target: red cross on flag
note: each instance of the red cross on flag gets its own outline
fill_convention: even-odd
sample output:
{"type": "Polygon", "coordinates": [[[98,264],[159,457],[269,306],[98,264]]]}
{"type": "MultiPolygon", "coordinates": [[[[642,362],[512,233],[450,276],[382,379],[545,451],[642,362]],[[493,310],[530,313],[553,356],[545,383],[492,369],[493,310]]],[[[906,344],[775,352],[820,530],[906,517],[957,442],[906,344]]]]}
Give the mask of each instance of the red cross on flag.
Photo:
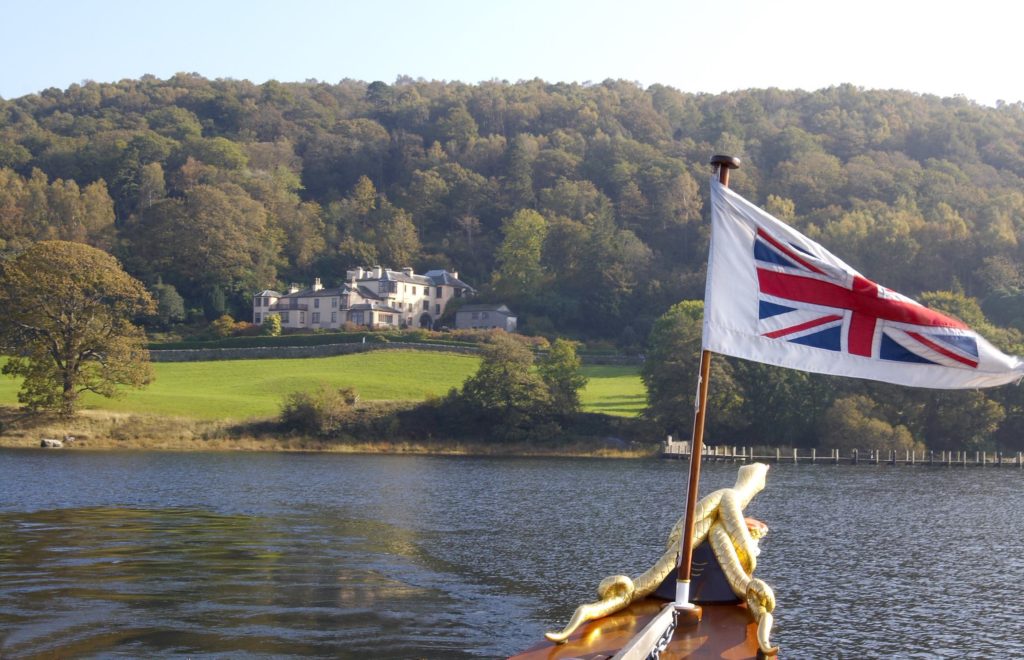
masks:
{"type": "Polygon", "coordinates": [[[870,379],[905,385],[947,389],[978,388],[1005,384],[1024,378],[1024,361],[1001,352],[964,324],[868,280],[824,248],[712,179],[712,234],[705,299],[704,349],[723,354],[805,371],[870,379]]]}

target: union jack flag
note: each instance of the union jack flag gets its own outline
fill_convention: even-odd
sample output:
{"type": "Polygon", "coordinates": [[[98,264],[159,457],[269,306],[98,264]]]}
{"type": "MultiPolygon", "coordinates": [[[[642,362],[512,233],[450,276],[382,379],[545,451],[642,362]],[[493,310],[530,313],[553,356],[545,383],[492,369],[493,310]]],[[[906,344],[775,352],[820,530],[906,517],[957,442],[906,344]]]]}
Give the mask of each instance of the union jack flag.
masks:
{"type": "Polygon", "coordinates": [[[712,230],[704,313],[702,348],[717,353],[803,371],[870,379],[912,386],[948,389],[987,387],[1018,381],[1024,376],[1024,359],[1004,354],[960,321],[933,310],[865,278],[830,251],[712,179],[712,230]]]}
{"type": "Polygon", "coordinates": [[[914,301],[858,275],[835,268],[791,243],[786,243],[758,227],[754,243],[753,255],[756,262],[759,291],[759,330],[762,336],[864,357],[901,362],[930,364],[973,369],[977,368],[979,355],[977,342],[967,326],[959,321],[924,307],[914,301]]]}

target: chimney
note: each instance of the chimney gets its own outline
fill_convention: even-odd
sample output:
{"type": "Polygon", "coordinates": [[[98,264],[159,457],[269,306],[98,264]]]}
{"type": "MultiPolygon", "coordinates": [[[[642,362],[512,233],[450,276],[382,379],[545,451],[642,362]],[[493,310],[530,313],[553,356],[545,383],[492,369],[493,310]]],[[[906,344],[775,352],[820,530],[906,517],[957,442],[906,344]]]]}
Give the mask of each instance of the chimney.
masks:
{"type": "Polygon", "coordinates": [[[379,265],[375,265],[372,274],[372,278],[379,279],[383,277],[383,268],[379,265]]]}
{"type": "Polygon", "coordinates": [[[319,291],[323,289],[322,283],[320,278],[315,278],[315,279],[313,287],[313,291],[319,291]]]}
{"type": "Polygon", "coordinates": [[[292,294],[297,293],[300,289],[297,283],[291,283],[289,286],[288,290],[288,294],[292,294]]]}
{"type": "Polygon", "coordinates": [[[455,279],[458,279],[459,276],[457,271],[449,271],[450,275],[455,279]]]}
{"type": "Polygon", "coordinates": [[[409,267],[404,267],[402,270],[403,274],[411,277],[413,274],[413,268],[409,267]]]}

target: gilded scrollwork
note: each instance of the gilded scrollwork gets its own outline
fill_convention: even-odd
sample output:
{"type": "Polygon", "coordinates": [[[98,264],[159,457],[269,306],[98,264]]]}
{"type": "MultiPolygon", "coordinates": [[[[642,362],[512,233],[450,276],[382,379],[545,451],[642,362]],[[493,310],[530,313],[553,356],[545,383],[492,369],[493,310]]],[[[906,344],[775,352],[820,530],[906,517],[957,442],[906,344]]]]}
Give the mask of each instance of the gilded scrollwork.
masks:
{"type": "MultiPolygon", "coordinates": [[[[772,655],[779,650],[769,642],[775,601],[771,588],[761,580],[752,577],[759,552],[758,539],[766,533],[767,527],[759,523],[751,524],[744,518],[743,510],[758,492],[764,488],[768,465],[760,463],[741,466],[735,485],[731,488],[714,491],[698,502],[695,515],[694,542],[695,547],[705,540],[710,544],[734,594],[746,602],[750,612],[758,623],[758,643],[763,654],[772,655]]],[[[670,532],[663,554],[651,568],[635,578],[622,575],[609,576],[598,585],[599,600],[579,606],[563,630],[545,634],[551,642],[563,643],[582,623],[609,615],[654,592],[675,567],[685,519],[680,518],[670,532]]]]}

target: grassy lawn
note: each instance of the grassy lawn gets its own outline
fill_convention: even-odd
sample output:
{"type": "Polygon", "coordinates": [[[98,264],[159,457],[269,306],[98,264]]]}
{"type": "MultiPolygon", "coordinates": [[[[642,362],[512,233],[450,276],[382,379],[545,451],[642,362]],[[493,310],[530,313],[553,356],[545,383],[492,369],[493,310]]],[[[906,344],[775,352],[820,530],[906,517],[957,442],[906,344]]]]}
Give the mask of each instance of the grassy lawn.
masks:
{"type": "Polygon", "coordinates": [[[587,386],[581,394],[583,409],[588,412],[598,412],[611,415],[628,416],[635,416],[640,414],[646,406],[646,390],[639,376],[640,370],[639,365],[584,365],[583,372],[589,379],[587,386]]]}
{"type": "MultiPolygon", "coordinates": [[[[339,387],[354,387],[366,400],[422,400],[431,395],[442,395],[474,374],[480,361],[474,356],[418,351],[398,351],[387,350],[323,358],[221,361],[182,363],[153,363],[157,379],[144,390],[126,389],[124,398],[110,400],[87,394],[84,398],[85,408],[209,419],[265,417],[274,415],[279,411],[283,398],[290,392],[313,389],[323,382],[339,387]]],[[[645,392],[636,366],[594,366],[584,367],[584,373],[591,379],[581,398],[586,411],[628,416],[639,414],[645,404],[645,392]]],[[[16,405],[19,381],[9,377],[0,377],[0,404],[16,405]]]]}

